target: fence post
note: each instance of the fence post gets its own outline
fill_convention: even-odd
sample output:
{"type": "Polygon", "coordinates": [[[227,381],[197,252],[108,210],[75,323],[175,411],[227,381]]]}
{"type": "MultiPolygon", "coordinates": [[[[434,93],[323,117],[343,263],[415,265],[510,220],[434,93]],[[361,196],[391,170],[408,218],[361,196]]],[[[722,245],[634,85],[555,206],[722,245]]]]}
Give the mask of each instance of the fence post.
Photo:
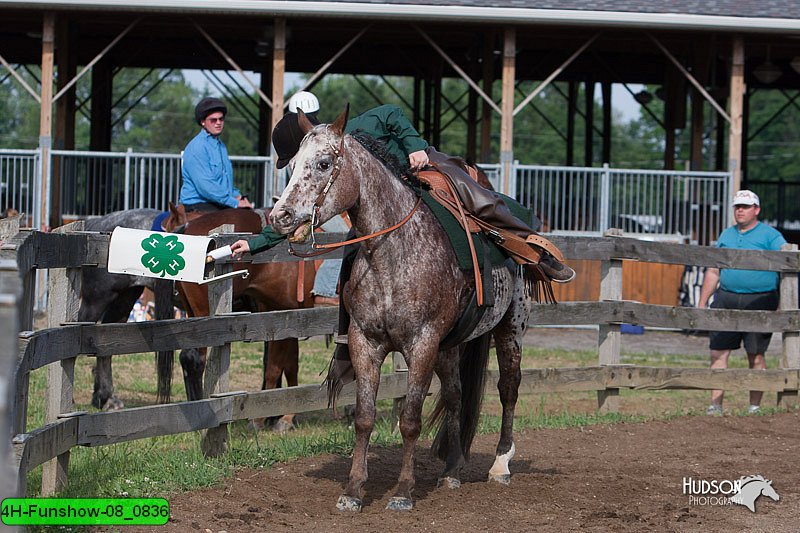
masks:
{"type": "MultiPolygon", "coordinates": [[[[51,328],[59,326],[66,322],[73,322],[77,320],[80,302],[81,282],[81,268],[76,268],[50,269],[48,279],[47,327],[51,328]]],[[[73,411],[73,393],[75,357],[47,365],[47,386],[45,412],[45,423],[56,422],[59,414],[73,411]]],[[[42,496],[49,496],[60,491],[66,486],[70,452],[66,452],[42,465],[42,496]]],[[[79,221],[54,229],[53,233],[64,233],[83,230],[84,222],[79,221]]]]}
{"type": "MultiPolygon", "coordinates": [[[[599,362],[600,366],[611,365],[616,365],[620,363],[620,357],[621,337],[620,324],[599,324],[598,345],[599,362]]],[[[600,280],[600,301],[615,301],[622,300],[622,260],[613,258],[602,262],[600,280]]],[[[618,412],[619,406],[619,388],[610,388],[598,391],[597,395],[599,412],[603,413],[618,412]]],[[[613,228],[606,231],[604,236],[622,236],[622,230],[613,228]]]]}
{"type": "MultiPolygon", "coordinates": [[[[800,369],[800,331],[783,331],[782,336],[782,348],[781,369],[800,369]]],[[[780,301],[779,310],[785,311],[798,309],[798,272],[781,272],[780,277],[780,301]]],[[[777,404],[782,407],[787,407],[793,404],[797,404],[798,391],[780,391],[777,396],[777,404]]],[[[797,251],[799,247],[795,244],[785,244],[781,247],[781,251],[797,251]]]]}
{"type": "MultiPolygon", "coordinates": [[[[17,305],[20,294],[19,275],[16,262],[11,260],[1,260],[0,265],[0,287],[2,291],[0,295],[0,390],[9,391],[14,390],[14,369],[17,358],[18,346],[17,341],[20,323],[17,305]]],[[[12,407],[13,403],[9,394],[0,394],[0,433],[3,437],[0,441],[0,500],[9,497],[21,497],[25,494],[20,494],[17,479],[16,469],[12,461],[12,453],[9,436],[13,435],[12,428],[12,407]]],[[[12,527],[0,525],[0,531],[12,531],[12,527]]]]}
{"type": "MultiPolygon", "coordinates": [[[[392,356],[393,372],[408,372],[408,368],[404,356],[399,352],[392,352],[392,356]]],[[[393,402],[392,416],[397,422],[395,428],[396,431],[399,427],[399,421],[405,402],[405,397],[401,397],[399,398],[395,398],[393,402]]]]}
{"type": "MultiPolygon", "coordinates": [[[[204,376],[203,395],[206,399],[214,394],[229,392],[230,342],[222,345],[211,347],[209,351],[204,376]]],[[[216,282],[208,283],[209,316],[232,312],[233,290],[233,278],[229,278],[216,282]]],[[[201,449],[205,457],[215,457],[223,454],[227,451],[228,435],[228,424],[224,423],[216,427],[206,430],[201,442],[201,449]]],[[[230,272],[233,268],[232,263],[222,263],[215,265],[215,275],[230,272]]],[[[208,235],[216,233],[230,233],[234,231],[234,224],[225,224],[210,231],[208,235]]]]}

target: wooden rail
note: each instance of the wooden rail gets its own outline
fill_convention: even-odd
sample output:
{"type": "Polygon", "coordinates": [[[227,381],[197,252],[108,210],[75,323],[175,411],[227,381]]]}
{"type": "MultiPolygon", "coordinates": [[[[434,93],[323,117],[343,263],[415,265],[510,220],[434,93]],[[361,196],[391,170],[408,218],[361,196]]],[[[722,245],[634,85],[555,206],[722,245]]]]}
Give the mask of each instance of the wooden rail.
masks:
{"type": "MultiPolygon", "coordinates": [[[[36,232],[16,235],[0,251],[0,264],[13,264],[20,269],[14,273],[25,282],[20,317],[23,326],[32,315],[31,281],[37,269],[49,269],[51,289],[59,294],[50,303],[49,329],[22,332],[19,336],[13,380],[13,424],[19,488],[24,491],[25,474],[33,467],[53,461],[53,473],[42,493],[57,491],[66,481],[67,454],[73,446],[96,446],[182,432],[223,428],[204,438],[204,452],[214,455],[225,450],[226,424],[237,420],[319,410],[327,407],[326,391],[317,385],[258,392],[228,392],[226,384],[226,346],[235,341],[261,341],[333,333],[336,327],[338,309],[330,308],[245,314],[227,314],[226,290],[210,290],[217,316],[123,324],[74,324],[75,296],[80,292],[80,267],[107,265],[108,235],[89,233],[44,234],[36,232]],[[213,372],[206,384],[210,399],[137,408],[110,413],[72,412],[72,367],[78,355],[111,356],[205,346],[219,347],[212,359],[213,372]],[[48,423],[29,432],[25,426],[29,372],[47,365],[50,370],[48,423]]],[[[795,396],[800,385],[800,312],[797,308],[797,273],[800,268],[800,255],[796,250],[776,252],[730,250],[643,241],[616,236],[597,238],[554,236],[554,240],[568,258],[602,261],[601,301],[535,305],[529,323],[539,325],[572,325],[599,324],[598,349],[600,367],[524,369],[520,393],[597,391],[600,410],[616,410],[619,389],[713,389],[773,391],[782,399],[795,396]],[[626,260],[780,271],[782,304],[778,311],[707,310],[653,305],[621,300],[621,263],[626,260]],[[683,329],[781,331],[784,337],[782,368],[764,371],[642,367],[619,364],[620,327],[624,323],[683,329]]],[[[404,371],[382,376],[379,398],[402,398],[406,390],[404,371]]],[[[298,261],[282,246],[251,258],[253,262],[298,261]]],[[[352,384],[345,388],[340,401],[344,404],[356,400],[352,384]]],[[[496,391],[497,372],[489,373],[486,394],[496,391]]],[[[219,236],[217,242],[223,245],[237,237],[219,236]]],[[[325,241],[340,240],[344,235],[324,235],[325,241]]]]}

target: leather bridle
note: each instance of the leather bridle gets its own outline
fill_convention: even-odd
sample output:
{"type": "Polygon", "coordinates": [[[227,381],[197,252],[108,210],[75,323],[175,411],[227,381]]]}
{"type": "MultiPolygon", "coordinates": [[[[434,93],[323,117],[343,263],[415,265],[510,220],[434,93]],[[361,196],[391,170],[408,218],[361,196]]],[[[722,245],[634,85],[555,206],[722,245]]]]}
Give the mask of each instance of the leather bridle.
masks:
{"type": "Polygon", "coordinates": [[[289,253],[297,257],[306,258],[318,256],[332,251],[338,248],[380,236],[395,230],[408,222],[421,204],[422,199],[420,196],[410,212],[398,223],[382,230],[356,238],[334,243],[318,244],[315,239],[315,230],[319,225],[319,211],[331,187],[340,174],[344,158],[344,143],[345,137],[343,133],[339,146],[331,146],[335,158],[329,179],[315,200],[311,223],[311,248],[316,251],[305,253],[296,251],[290,242],[288,248],[289,253]]]}

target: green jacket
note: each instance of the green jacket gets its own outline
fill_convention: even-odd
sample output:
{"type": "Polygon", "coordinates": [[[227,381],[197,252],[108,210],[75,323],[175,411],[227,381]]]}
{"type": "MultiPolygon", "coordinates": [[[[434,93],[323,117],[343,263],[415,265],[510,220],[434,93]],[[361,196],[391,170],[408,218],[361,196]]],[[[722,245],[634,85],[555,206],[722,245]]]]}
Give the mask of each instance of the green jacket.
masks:
{"type": "MultiPolygon", "coordinates": [[[[348,121],[345,129],[347,133],[359,131],[385,143],[389,151],[403,162],[407,162],[409,155],[414,152],[427,148],[428,144],[420,135],[407,118],[399,106],[387,104],[370,110],[348,121]]],[[[283,241],[287,237],[276,233],[269,224],[259,235],[247,240],[252,254],[271,248],[283,241]]]]}

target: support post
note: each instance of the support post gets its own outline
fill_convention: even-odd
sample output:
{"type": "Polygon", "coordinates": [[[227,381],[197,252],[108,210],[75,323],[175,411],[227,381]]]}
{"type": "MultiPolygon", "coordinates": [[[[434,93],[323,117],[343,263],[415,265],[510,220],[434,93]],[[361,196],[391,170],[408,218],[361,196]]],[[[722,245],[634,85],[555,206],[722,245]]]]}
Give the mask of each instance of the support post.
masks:
{"type": "Polygon", "coordinates": [[[504,44],[502,74],[502,88],[500,146],[500,162],[502,166],[502,179],[501,192],[507,195],[511,195],[511,189],[513,154],[513,121],[515,74],[516,36],[514,27],[507,27],[504,31],[504,44]]]}
{"type": "Polygon", "coordinates": [[[745,55],[744,44],[742,36],[735,36],[732,42],[732,58],[730,84],[730,113],[729,148],[728,171],[732,173],[732,192],[739,191],[741,182],[743,130],[743,119],[744,97],[746,90],[744,79],[745,55]]]}
{"type": "MultiPolygon", "coordinates": [[[[230,343],[225,343],[220,346],[210,347],[204,375],[203,397],[207,398],[214,394],[229,392],[230,343]]],[[[208,283],[209,316],[232,312],[233,290],[233,279],[229,278],[216,282],[208,283]]],[[[216,427],[206,430],[201,442],[201,448],[205,457],[217,457],[227,451],[228,435],[228,423],[223,423],[216,427]]],[[[215,266],[215,276],[232,271],[232,263],[223,263],[215,266]]],[[[208,234],[219,233],[233,233],[234,225],[226,224],[211,230],[208,234]]]]}
{"type": "Polygon", "coordinates": [[[42,45],[41,84],[40,120],[39,146],[41,151],[41,170],[40,181],[41,185],[40,210],[39,220],[35,221],[43,231],[49,227],[50,186],[47,177],[49,176],[50,152],[52,145],[52,118],[54,55],[55,27],[55,12],[46,12],[43,20],[42,45]]]}
{"type": "MultiPolygon", "coordinates": [[[[77,320],[80,303],[81,283],[81,268],[67,268],[65,269],[50,269],[48,279],[48,302],[47,315],[49,328],[57,327],[66,322],[73,322],[77,320]]],[[[47,394],[45,408],[45,423],[52,423],[57,421],[60,414],[74,411],[73,393],[75,357],[47,365],[47,394]]],[[[68,451],[43,464],[41,496],[50,496],[66,488],[70,455],[68,451]]],[[[78,221],[55,229],[53,233],[64,233],[83,230],[84,222],[78,221]]]]}
{"type": "MultiPolygon", "coordinates": [[[[273,58],[272,63],[272,101],[271,124],[269,130],[269,137],[268,142],[271,147],[271,133],[278,121],[283,117],[284,101],[284,79],[286,58],[286,18],[280,17],[275,19],[274,26],[273,58]]],[[[280,190],[279,185],[279,171],[275,166],[273,174],[273,178],[272,195],[279,194],[280,190]]]]}

